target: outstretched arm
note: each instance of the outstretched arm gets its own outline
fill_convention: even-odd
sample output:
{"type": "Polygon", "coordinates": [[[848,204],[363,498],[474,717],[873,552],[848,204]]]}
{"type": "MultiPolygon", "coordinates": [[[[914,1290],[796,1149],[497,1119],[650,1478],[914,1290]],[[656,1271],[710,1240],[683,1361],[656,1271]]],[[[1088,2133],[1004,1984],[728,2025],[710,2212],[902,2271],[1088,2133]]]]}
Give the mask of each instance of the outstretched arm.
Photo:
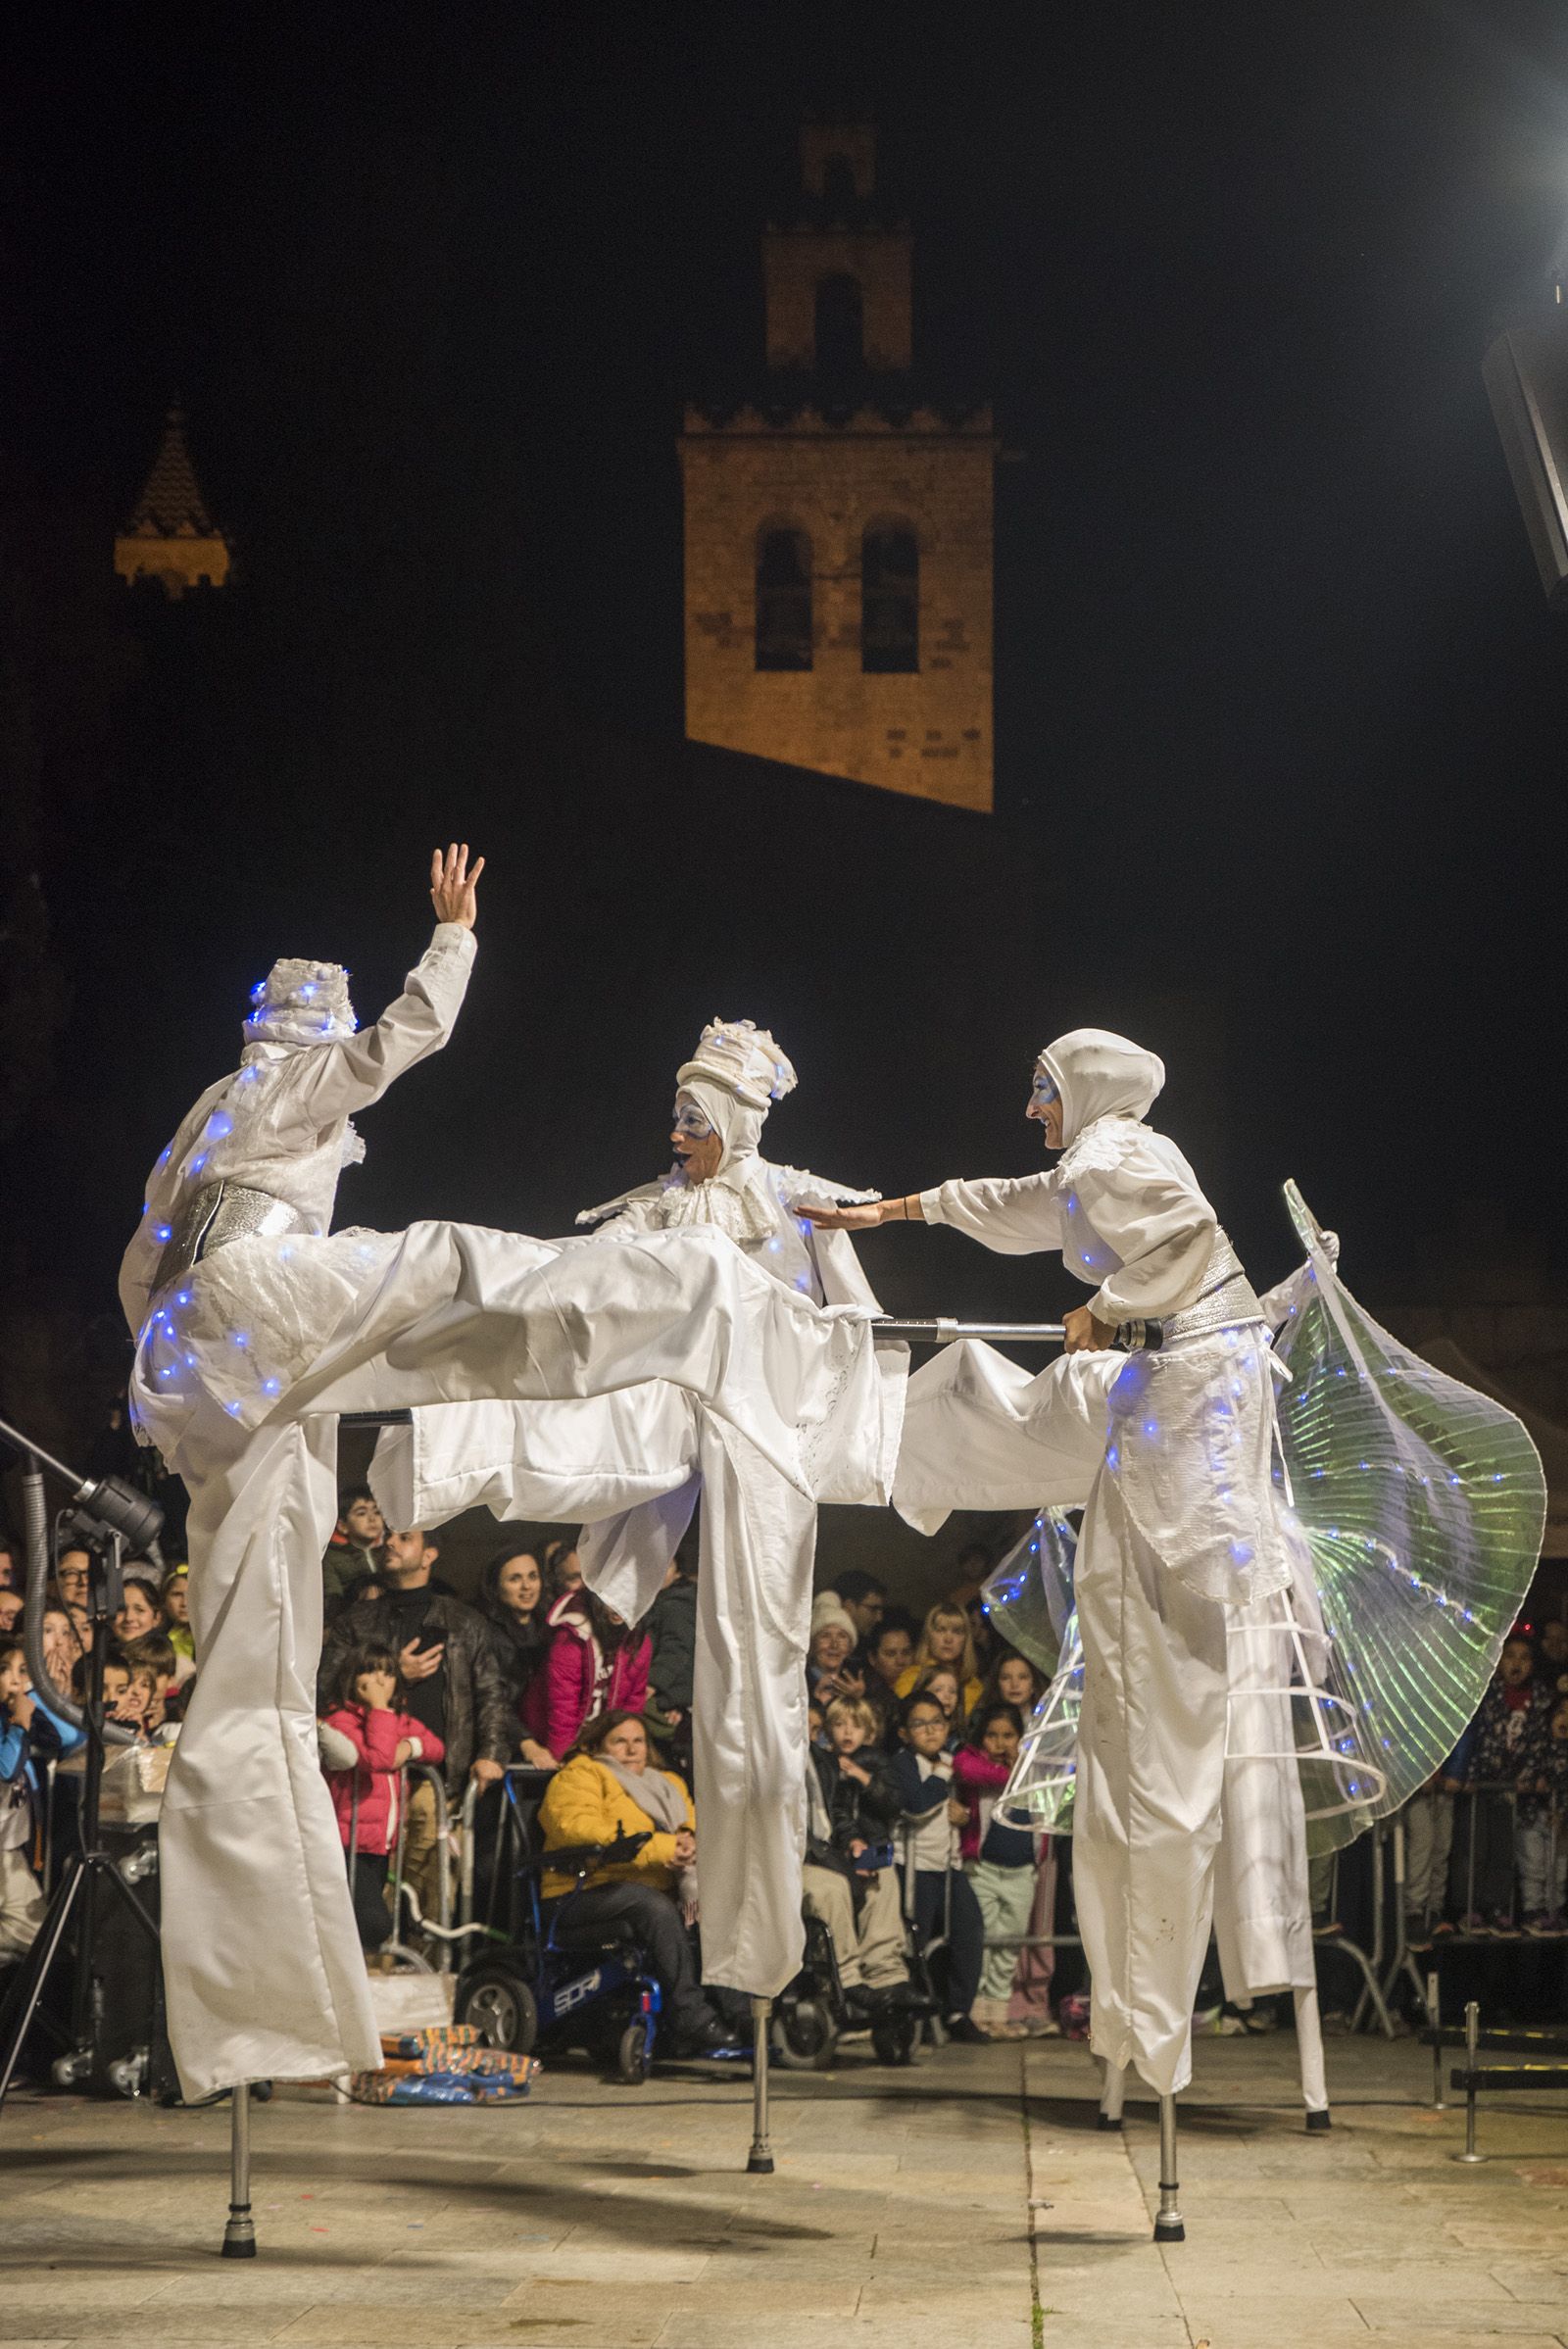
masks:
{"type": "Polygon", "coordinates": [[[481,856],[469,870],[467,844],[455,844],[445,852],[432,853],[429,895],[438,920],[432,943],[407,979],[404,992],[372,1025],[344,1040],[313,1050],[297,1073],[291,1072],[292,1099],[308,1124],[318,1131],[376,1101],[398,1075],[445,1046],[465,996],[474,954],[475,886],[485,861],[481,856]]]}

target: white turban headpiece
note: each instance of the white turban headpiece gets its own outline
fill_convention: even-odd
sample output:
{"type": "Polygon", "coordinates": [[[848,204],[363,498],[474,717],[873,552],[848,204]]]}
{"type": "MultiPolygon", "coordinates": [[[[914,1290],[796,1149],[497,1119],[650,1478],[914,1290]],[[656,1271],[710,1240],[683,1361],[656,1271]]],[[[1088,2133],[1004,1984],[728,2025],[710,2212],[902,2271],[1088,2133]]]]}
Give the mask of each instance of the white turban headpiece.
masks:
{"type": "Polygon", "coordinates": [[[248,1042],[308,1046],[343,1040],[355,1034],[358,1026],[349,994],[349,973],[339,964],[286,957],[275,962],[268,976],[251,990],[252,1009],[243,1026],[248,1042]]]}

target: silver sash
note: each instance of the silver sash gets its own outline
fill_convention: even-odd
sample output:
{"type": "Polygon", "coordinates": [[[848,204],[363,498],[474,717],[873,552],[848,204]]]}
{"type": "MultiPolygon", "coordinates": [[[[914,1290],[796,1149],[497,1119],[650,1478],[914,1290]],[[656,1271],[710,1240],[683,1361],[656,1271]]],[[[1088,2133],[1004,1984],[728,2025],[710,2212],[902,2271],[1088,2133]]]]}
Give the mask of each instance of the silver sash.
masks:
{"type": "Polygon", "coordinates": [[[1163,1320],[1163,1344],[1262,1318],[1262,1308],[1226,1232],[1218,1227],[1212,1251],[1194,1302],[1163,1320]]]}
{"type": "Polygon", "coordinates": [[[203,1186],[183,1201],[172,1220],[170,1237],[161,1253],[152,1286],[154,1294],[184,1275],[207,1253],[233,1241],[260,1235],[279,1235],[308,1229],[307,1218],[298,1210],[261,1191],[220,1180],[203,1186]]]}

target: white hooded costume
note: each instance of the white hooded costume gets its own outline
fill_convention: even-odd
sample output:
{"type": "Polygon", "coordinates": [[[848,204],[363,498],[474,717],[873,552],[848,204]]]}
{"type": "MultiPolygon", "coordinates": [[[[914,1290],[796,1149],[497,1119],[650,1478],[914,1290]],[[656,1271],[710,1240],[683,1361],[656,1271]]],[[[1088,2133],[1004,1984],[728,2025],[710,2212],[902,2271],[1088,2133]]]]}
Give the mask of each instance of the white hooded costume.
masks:
{"type": "MultiPolygon", "coordinates": [[[[475,943],[466,928],[441,924],[403,994],[373,1027],[358,1033],[338,966],[281,962],[257,990],[241,1066],[205,1092],[158,1161],[121,1277],[121,1298],[137,1343],[129,1392],[135,1423],[189,1487],[190,1615],[200,1669],[162,1812],[163,1953],[172,2042],[187,2098],[256,2078],[313,2077],[373,2066],[380,2060],[339,1838],[317,1754],[315,1684],[321,1630],[320,1556],[336,1515],[336,1413],[493,1397],[598,1397],[631,1386],[663,1396],[682,1475],[693,1452],[732,1461],[728,1497],[740,1544],[813,1516],[817,1492],[888,1481],[902,1395],[895,1362],[877,1359],[863,1315],[820,1310],[762,1276],[718,1234],[666,1232],[617,1249],[582,1250],[469,1226],[423,1222],[399,1235],[329,1228],[340,1165],[358,1152],[349,1117],[447,1041],[466,988],[475,943]]],[[[669,1457],[605,1458],[582,1423],[554,1437],[556,1484],[615,1510],[669,1482],[669,1457]]]]}
{"type": "Polygon", "coordinates": [[[1006,1253],[1054,1250],[1092,1290],[1091,1312],[1107,1327],[1149,1318],[1165,1325],[1157,1353],[1076,1352],[1035,1376],[973,1342],[949,1347],[911,1379],[894,1501],[910,1521],[930,1533],[951,1508],[1083,1507],[1075,1588],[1086,1662],[1074,1820],[1076,1903],[1093,1978],[1093,2047],[1111,2064],[1132,2063],[1160,2094],[1179,2090],[1190,2075],[1190,2016],[1208,1936],[1225,1773],[1228,1633],[1236,1616],[1291,1584],[1291,1554],[1271,1476],[1275,1422],[1268,1338],[1259,1304],[1195,1175],[1176,1146],[1142,1122],[1165,1077],[1157,1057],[1103,1030],[1075,1030],[1041,1055],[1063,1104],[1063,1152],[1054,1171],[1010,1181],[951,1182],[922,1195],[922,1212],[1006,1253]]]}
{"type": "MultiPolygon", "coordinates": [[[[435,1526],[470,1506],[487,1505],[499,1518],[585,1518],[581,1556],[587,1584],[630,1623],[646,1614],[703,1496],[693,1727],[704,1980],[762,1996],[777,1993],[799,1970],[804,1943],[801,1902],[808,1744],[804,1677],[815,1538],[815,1508],[727,1430],[704,1421],[684,1394],[648,1386],[596,1402],[543,1408],[487,1402],[416,1410],[411,1424],[380,1437],[370,1482],[392,1524],[435,1526]],[[563,1457],[599,1462],[594,1480],[562,1473],[563,1457]]],[[[725,1145],[716,1174],[697,1185],[676,1174],[586,1211],[577,1221],[599,1227],[572,1251],[607,1258],[683,1234],[720,1232],[792,1297],[870,1313],[880,1310],[847,1234],[814,1230],[798,1212],[804,1204],[874,1198],[761,1159],[758,1147],[770,1103],[796,1087],[796,1073],[769,1034],[749,1022],[712,1021],[676,1082],[725,1145]]],[[[886,1346],[868,1360],[876,1395],[869,1421],[848,1392],[849,1419],[822,1426],[813,1444],[808,1474],[814,1498],[880,1505],[890,1493],[907,1354],[886,1346]]]]}

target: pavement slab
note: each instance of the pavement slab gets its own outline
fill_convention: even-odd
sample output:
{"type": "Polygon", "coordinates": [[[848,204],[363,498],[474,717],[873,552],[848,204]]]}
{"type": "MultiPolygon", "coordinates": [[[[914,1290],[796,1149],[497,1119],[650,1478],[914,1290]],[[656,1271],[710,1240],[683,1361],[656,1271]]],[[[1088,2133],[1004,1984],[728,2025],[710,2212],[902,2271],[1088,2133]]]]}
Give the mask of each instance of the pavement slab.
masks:
{"type": "Polygon", "coordinates": [[[1186,2243],[1156,2248],[1157,2113],[1134,2098],[1121,2132],[1095,2128],[1098,2070],[1082,2045],[1053,2040],[931,2051],[897,2073],[847,2047],[832,2073],[775,2078],[771,2118],[776,2174],[749,2178],[750,2082],[664,2075],[632,2092],[568,2062],[549,2068],[524,2107],[465,2111],[347,2108],[319,2089],[283,2094],[255,2111],[257,2262],[217,2257],[226,2202],[227,2111],[173,2112],[62,2096],[16,2095],[0,2125],[0,2345],[61,2349],[134,2340],[138,2349],[260,2343],[332,2349],[905,2349],[925,2334],[1015,2349],[1318,2349],[1326,2337],[1382,2349],[1568,2349],[1568,2096],[1485,2110],[1481,2167],[1456,2167],[1463,2114],[1430,2110],[1430,2060],[1409,2042],[1331,2041],[1330,2085],[1347,2089],[1328,2136],[1302,2129],[1290,2035],[1200,2042],[1179,2148],[1186,2243]]]}

